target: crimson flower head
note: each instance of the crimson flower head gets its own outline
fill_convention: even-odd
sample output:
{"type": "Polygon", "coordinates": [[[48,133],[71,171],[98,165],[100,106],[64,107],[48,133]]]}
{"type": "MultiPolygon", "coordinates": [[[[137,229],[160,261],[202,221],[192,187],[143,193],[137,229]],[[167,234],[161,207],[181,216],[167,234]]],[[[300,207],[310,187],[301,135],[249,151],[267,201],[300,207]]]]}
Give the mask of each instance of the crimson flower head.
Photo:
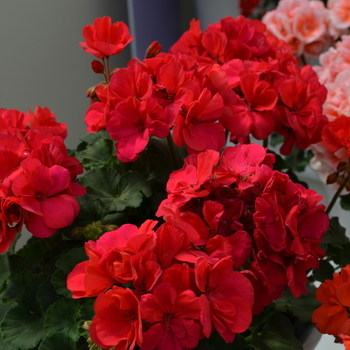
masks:
{"type": "Polygon", "coordinates": [[[334,153],[344,146],[347,150],[347,156],[350,156],[350,118],[343,115],[331,122],[325,125],[322,131],[322,140],[324,144],[329,151],[334,153]]]}
{"type": "Polygon", "coordinates": [[[313,312],[312,321],[321,333],[337,336],[341,334],[350,335],[349,319],[348,310],[350,306],[350,264],[345,267],[338,273],[334,273],[332,280],[328,279],[317,288],[316,295],[316,299],[323,304],[313,312]]]}
{"type": "Polygon", "coordinates": [[[79,43],[85,51],[100,59],[121,53],[125,46],[129,44],[134,37],[130,35],[129,30],[126,24],[122,22],[117,22],[112,24],[111,18],[107,16],[95,19],[93,25],[88,25],[83,28],[83,34],[85,41],[79,43]]]}
{"type": "Polygon", "coordinates": [[[136,344],[141,345],[142,339],[142,326],[138,299],[130,289],[125,289],[121,287],[114,286],[113,289],[109,290],[105,294],[101,293],[96,300],[94,307],[96,315],[93,319],[90,329],[90,334],[93,342],[105,349],[114,346],[113,349],[124,350],[128,349],[133,350],[136,344]]]}

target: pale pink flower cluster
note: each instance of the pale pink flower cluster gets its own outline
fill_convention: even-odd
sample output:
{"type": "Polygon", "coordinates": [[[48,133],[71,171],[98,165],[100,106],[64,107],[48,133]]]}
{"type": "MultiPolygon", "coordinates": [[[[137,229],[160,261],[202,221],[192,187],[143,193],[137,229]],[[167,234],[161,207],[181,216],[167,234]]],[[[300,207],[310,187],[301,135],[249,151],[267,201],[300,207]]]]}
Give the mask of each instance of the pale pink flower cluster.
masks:
{"type": "Polygon", "coordinates": [[[335,38],[339,37],[349,26],[347,21],[350,21],[344,12],[350,5],[350,0],[330,0],[327,9],[321,0],[281,0],[276,9],[266,13],[262,19],[270,32],[279,38],[287,42],[294,54],[298,57],[303,54],[309,57],[317,57],[333,43],[335,38]],[[340,7],[337,3],[343,3],[340,7]]]}
{"type": "MultiPolygon", "coordinates": [[[[331,48],[326,52],[320,56],[320,66],[315,66],[314,68],[318,75],[320,82],[324,84],[328,91],[326,100],[323,106],[323,112],[327,117],[331,121],[342,115],[350,117],[350,35],[342,35],[341,41],[337,42],[335,48],[331,48]]],[[[340,161],[347,162],[348,158],[345,149],[341,149],[335,153],[328,152],[322,142],[310,147],[314,154],[310,164],[313,168],[319,171],[321,179],[325,181],[328,176],[336,171],[336,167],[340,161]]]]}

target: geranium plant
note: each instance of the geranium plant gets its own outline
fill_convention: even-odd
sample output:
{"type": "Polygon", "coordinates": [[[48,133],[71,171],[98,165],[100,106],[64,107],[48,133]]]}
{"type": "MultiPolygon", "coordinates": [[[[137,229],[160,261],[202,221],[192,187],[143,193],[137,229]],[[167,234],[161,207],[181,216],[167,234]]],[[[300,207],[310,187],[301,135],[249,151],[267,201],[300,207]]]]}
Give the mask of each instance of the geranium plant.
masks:
{"type": "Polygon", "coordinates": [[[312,66],[301,66],[288,44],[268,31],[264,23],[241,16],[236,19],[228,17],[201,32],[199,21],[192,20],[188,31],[165,54],[157,41],[150,44],[144,59],[133,58],[126,67],[111,70],[109,57],[119,53],[132,39],[128,27],[122,22],[112,23],[109,17],[99,18],[82,30],[85,41],[80,44],[86,52],[95,56],[90,68],[104,80],[87,91],[90,102],[85,117],[88,132],[74,151],[68,152],[63,142],[68,132],[48,108],[37,107],[35,111],[0,110],[0,197],[1,201],[0,252],[0,347],[5,350],[108,349],[176,350],[185,349],[303,349],[297,331],[313,322],[321,330],[335,335],[339,341],[348,342],[348,268],[350,243],[337,219],[328,215],[338,197],[347,205],[350,186],[348,160],[339,154],[349,156],[349,125],[347,116],[341,116],[330,122],[324,110],[325,103],[332,98],[312,66]],[[311,150],[321,145],[340,160],[327,179],[337,190],[328,207],[321,203],[323,198],[299,180],[295,172],[303,170],[310,159],[311,150]],[[33,236],[23,248],[15,250],[15,242],[24,224],[33,236]],[[334,302],[333,291],[339,299],[339,317],[335,323],[324,318],[334,302]],[[334,272],[336,281],[322,285],[315,297],[315,282],[331,278],[334,272]],[[340,274],[334,270],[344,266],[340,274]]]}

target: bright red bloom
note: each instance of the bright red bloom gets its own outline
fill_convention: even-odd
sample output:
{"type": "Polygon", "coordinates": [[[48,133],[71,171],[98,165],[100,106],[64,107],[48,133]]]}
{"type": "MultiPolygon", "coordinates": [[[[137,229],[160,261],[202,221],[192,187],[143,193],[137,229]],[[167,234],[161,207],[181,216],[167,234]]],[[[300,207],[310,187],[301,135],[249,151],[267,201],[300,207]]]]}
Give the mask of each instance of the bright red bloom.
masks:
{"type": "Polygon", "coordinates": [[[319,308],[315,310],[312,317],[312,321],[320,332],[326,334],[330,334],[335,336],[339,336],[339,334],[346,334],[340,330],[349,319],[348,310],[350,306],[350,265],[345,266],[347,267],[342,268],[340,273],[334,273],[332,281],[328,279],[319,286],[316,292],[316,299],[323,304],[319,308]]]}
{"type": "Polygon", "coordinates": [[[326,97],[325,93],[326,89],[317,82],[314,81],[315,72],[310,72],[311,67],[305,66],[300,72],[298,77],[292,77],[276,82],[279,95],[284,105],[278,106],[279,112],[278,117],[278,121],[276,120],[276,131],[285,137],[283,146],[280,151],[283,155],[287,155],[291,152],[294,142],[298,149],[304,149],[317,142],[321,141],[321,134],[323,127],[327,124],[328,120],[322,113],[322,106],[326,97]]]}
{"type": "Polygon", "coordinates": [[[206,258],[199,258],[196,263],[195,272],[197,286],[203,294],[200,296],[201,310],[201,319],[204,329],[205,336],[209,338],[212,331],[212,325],[217,330],[224,340],[228,343],[234,340],[236,333],[244,332],[250,326],[252,319],[252,313],[251,311],[254,300],[254,291],[252,286],[248,279],[241,273],[233,270],[233,265],[229,258],[222,259],[213,267],[209,265],[206,258]]]}
{"type": "Polygon", "coordinates": [[[98,296],[94,305],[94,310],[96,314],[93,319],[89,330],[92,341],[99,346],[106,349],[113,347],[114,350],[133,350],[136,344],[141,346],[142,342],[142,325],[139,305],[139,301],[133,292],[127,288],[113,286],[113,288],[105,293],[98,296]]]}
{"type": "Polygon", "coordinates": [[[176,118],[173,133],[174,142],[179,148],[185,144],[189,153],[197,153],[209,149],[213,149],[217,151],[221,150],[225,143],[225,136],[224,129],[221,123],[217,122],[223,113],[223,102],[222,97],[218,94],[212,95],[208,89],[204,89],[198,99],[190,104],[187,113],[180,112],[176,118]]]}
{"type": "Polygon", "coordinates": [[[49,168],[41,164],[39,160],[33,158],[29,158],[22,161],[21,166],[18,171],[10,176],[11,188],[15,196],[20,197],[20,204],[22,208],[28,211],[28,219],[26,223],[26,227],[34,236],[41,237],[48,237],[55,233],[59,228],[68,226],[73,222],[79,211],[79,205],[75,198],[67,194],[61,193],[69,187],[71,183],[69,171],[59,165],[55,165],[49,168]]]}
{"type": "Polygon", "coordinates": [[[95,19],[93,25],[88,25],[83,28],[83,34],[85,41],[79,43],[85,51],[100,59],[106,57],[120,53],[126,45],[130,43],[134,36],[130,36],[129,30],[126,24],[122,22],[117,22],[112,24],[111,18],[107,16],[95,19]]]}
{"type": "Polygon", "coordinates": [[[237,102],[231,107],[233,115],[227,120],[227,127],[232,134],[238,137],[248,136],[251,133],[256,139],[265,139],[271,134],[274,129],[274,114],[277,114],[274,110],[278,97],[277,93],[267,81],[259,80],[259,74],[246,74],[241,76],[240,86],[243,96],[237,96],[237,102]]]}
{"type": "Polygon", "coordinates": [[[149,98],[144,101],[139,101],[130,97],[118,104],[116,109],[110,112],[110,118],[107,124],[107,130],[110,134],[112,139],[117,141],[116,145],[117,149],[117,156],[121,161],[128,162],[136,160],[141,152],[145,149],[151,135],[162,138],[166,137],[169,133],[169,128],[167,124],[166,116],[162,108],[153,98],[149,98]]]}
{"type": "Polygon", "coordinates": [[[15,130],[17,130],[21,132],[25,132],[29,128],[27,127],[28,119],[28,115],[24,113],[17,110],[11,109],[12,110],[7,110],[3,108],[0,108],[0,133],[14,134],[15,130]]]}
{"type": "Polygon", "coordinates": [[[67,137],[67,125],[63,123],[59,123],[57,122],[54,114],[46,107],[42,108],[38,106],[36,106],[35,112],[28,110],[28,114],[30,126],[41,131],[50,131],[56,135],[58,135],[64,139],[67,137]]]}
{"type": "Polygon", "coordinates": [[[151,289],[159,276],[159,267],[152,255],[156,243],[153,228],[157,222],[148,220],[138,228],[134,225],[128,224],[123,225],[116,230],[107,232],[96,241],[91,240],[85,243],[85,250],[89,260],[76,265],[67,278],[67,287],[73,294],[73,298],[77,298],[95,296],[111,287],[114,284],[135,281],[135,288],[145,289],[151,289]]]}
{"type": "Polygon", "coordinates": [[[199,322],[201,307],[200,309],[199,299],[192,291],[188,290],[179,294],[167,283],[162,283],[155,287],[152,294],[146,294],[142,296],[140,302],[142,318],[150,324],[150,328],[144,333],[144,339],[141,350],[180,350],[186,348],[192,349],[196,347],[201,335],[201,328],[199,322]]]}
{"type": "Polygon", "coordinates": [[[329,151],[333,153],[339,150],[340,148],[345,147],[347,150],[347,154],[350,158],[350,118],[343,115],[343,116],[338,117],[330,123],[326,124],[322,131],[322,140],[324,144],[329,151]]]}

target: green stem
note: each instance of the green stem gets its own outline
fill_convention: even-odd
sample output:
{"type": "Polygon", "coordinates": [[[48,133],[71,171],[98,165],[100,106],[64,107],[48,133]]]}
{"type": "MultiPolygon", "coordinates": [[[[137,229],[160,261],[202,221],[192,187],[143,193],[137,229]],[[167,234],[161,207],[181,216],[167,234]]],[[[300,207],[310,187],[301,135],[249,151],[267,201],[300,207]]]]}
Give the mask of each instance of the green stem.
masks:
{"type": "Polygon", "coordinates": [[[169,135],[167,136],[167,140],[168,144],[172,157],[174,165],[174,166],[176,170],[181,168],[181,166],[179,158],[176,150],[175,147],[171,133],[169,131],[169,135]]]}
{"type": "Polygon", "coordinates": [[[300,61],[303,66],[307,65],[308,64],[306,59],[303,53],[300,57],[300,61]]]}
{"type": "Polygon", "coordinates": [[[264,148],[268,148],[268,136],[267,138],[263,140],[263,146],[264,148]]]}
{"type": "Polygon", "coordinates": [[[328,207],[327,208],[326,213],[329,214],[333,207],[337,199],[341,193],[344,188],[345,188],[346,184],[350,179],[350,173],[347,178],[343,181],[342,185],[340,186],[335,194],[332,199],[328,207]]]}
{"type": "Polygon", "coordinates": [[[104,71],[103,73],[107,84],[111,83],[110,82],[110,73],[109,60],[109,56],[108,58],[107,56],[103,58],[104,67],[104,71]]]}
{"type": "Polygon", "coordinates": [[[48,246],[49,248],[53,250],[54,249],[56,248],[56,244],[55,243],[52,239],[53,238],[47,237],[45,238],[43,238],[45,242],[48,246]]]}

